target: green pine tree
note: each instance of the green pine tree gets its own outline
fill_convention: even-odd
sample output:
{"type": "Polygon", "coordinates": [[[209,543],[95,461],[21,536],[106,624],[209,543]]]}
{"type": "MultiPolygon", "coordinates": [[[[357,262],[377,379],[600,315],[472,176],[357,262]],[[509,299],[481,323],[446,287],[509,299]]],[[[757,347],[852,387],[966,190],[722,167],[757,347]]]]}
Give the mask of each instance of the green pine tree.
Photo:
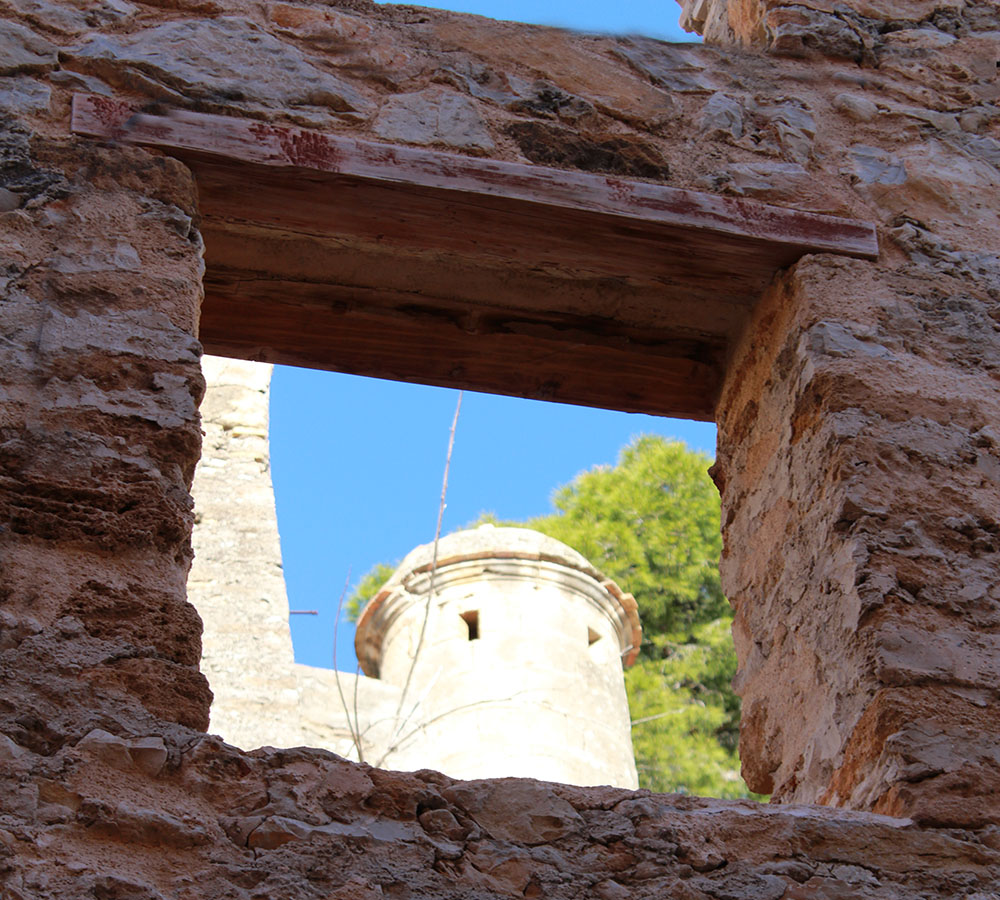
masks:
{"type": "MultiPolygon", "coordinates": [[[[646,435],[633,440],[621,452],[616,466],[596,466],[555,491],[553,513],[523,522],[501,522],[488,513],[477,521],[533,528],[570,545],[636,597],[644,630],[639,661],[625,674],[633,727],[632,735],[641,786],[658,791],[678,791],[707,796],[746,797],[751,795],[740,777],[737,750],[740,704],[730,685],[737,666],[731,635],[732,616],[720,584],[718,565],[721,548],[719,496],[706,471],[712,460],[677,441],[646,435]]],[[[364,577],[349,599],[348,610],[354,619],[394,569],[382,563],[364,577]]]]}

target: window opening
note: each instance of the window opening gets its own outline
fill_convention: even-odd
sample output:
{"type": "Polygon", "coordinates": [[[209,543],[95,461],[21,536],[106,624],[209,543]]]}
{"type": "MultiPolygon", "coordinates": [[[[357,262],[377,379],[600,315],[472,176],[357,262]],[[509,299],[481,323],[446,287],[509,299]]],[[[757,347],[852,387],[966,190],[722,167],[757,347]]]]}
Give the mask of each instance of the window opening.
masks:
{"type": "MultiPolygon", "coordinates": [[[[337,697],[330,650],[333,616],[349,568],[351,575],[345,598],[374,562],[385,561],[391,570],[415,545],[432,539],[448,425],[455,402],[454,391],[278,366],[272,379],[271,450],[281,528],[281,564],[260,569],[287,581],[291,608],[318,608],[319,616],[293,616],[290,623],[298,667],[268,664],[263,658],[254,661],[277,698],[263,718],[274,722],[275,735],[266,742],[279,747],[312,742],[331,725],[330,704],[337,697]],[[278,699],[297,696],[290,714],[311,736],[284,738],[278,699]],[[396,393],[394,404],[380,404],[374,393],[396,393]],[[423,425],[430,435],[426,442],[418,433],[423,425]]],[[[622,449],[641,433],[680,437],[690,446],[709,454],[715,438],[713,425],[472,393],[460,423],[442,536],[478,522],[484,510],[496,512],[496,521],[530,525],[530,518],[549,515],[552,489],[595,467],[612,470],[622,449]]],[[[228,508],[239,499],[216,456],[226,441],[234,442],[234,465],[268,475],[267,408],[254,409],[254,417],[233,427],[224,408],[212,409],[238,388],[266,402],[266,377],[223,378],[222,392],[207,403],[206,474],[218,473],[218,520],[222,528],[242,518],[262,528],[268,515],[228,508]]],[[[224,600],[211,585],[224,583],[234,599],[223,601],[265,630],[271,627],[273,605],[262,604],[259,617],[248,613],[247,602],[279,595],[254,575],[243,588],[245,604],[238,601],[230,581],[234,564],[245,570],[244,560],[225,561],[220,547],[198,552],[203,564],[218,554],[219,569],[196,576],[211,599],[224,600]]],[[[355,710],[353,628],[341,623],[338,663],[348,708],[355,710]]],[[[680,720],[657,703],[646,703],[632,714],[632,739],[680,720]]],[[[465,630],[451,633],[461,641],[482,639],[479,603],[450,607],[465,623],[465,630]]],[[[449,672],[452,662],[436,666],[429,679],[460,685],[494,685],[489,674],[449,672]]],[[[451,722],[484,705],[466,697],[433,716],[434,724],[451,722]]],[[[375,679],[364,678],[357,706],[364,712],[366,696],[378,698],[388,691],[375,679]]],[[[560,631],[560,621],[542,615],[515,626],[560,631]]],[[[421,726],[422,707],[411,716],[409,707],[402,716],[403,736],[421,726]]],[[[222,648],[215,670],[205,668],[215,688],[233,647],[222,648]]],[[[685,650],[664,644],[662,649],[683,668],[685,650]]],[[[566,634],[583,638],[577,616],[568,616],[566,634]]],[[[256,747],[263,739],[233,737],[233,743],[256,747]]],[[[516,636],[500,641],[515,655],[520,642],[516,636]]],[[[588,646],[606,635],[587,627],[588,646]]],[[[271,632],[259,648],[282,645],[271,632]]],[[[687,790],[708,795],[714,788],[697,784],[687,790]]],[[[665,677],[657,667],[654,694],[665,677]]],[[[534,770],[518,774],[545,778],[547,773],[534,770]]],[[[673,698],[678,711],[689,701],[673,698]]],[[[212,722],[224,724],[215,708],[212,722]]],[[[382,762],[391,768],[399,755],[382,762]]]]}
{"type": "MultiPolygon", "coordinates": [[[[432,540],[447,430],[456,397],[452,390],[277,366],[272,383],[271,444],[284,565],[269,565],[265,570],[287,580],[291,608],[318,607],[319,616],[291,616],[297,667],[262,664],[276,697],[267,712],[277,732],[285,728],[276,698],[297,696],[290,714],[311,736],[267,739],[275,747],[315,742],[320,733],[333,727],[329,704],[337,702],[330,649],[333,620],[348,569],[352,571],[344,599],[375,561],[389,563],[380,585],[415,544],[432,540]],[[380,404],[374,393],[396,393],[393,404],[380,404]],[[426,444],[418,433],[422,425],[431,434],[426,444]]],[[[479,522],[484,509],[496,513],[495,521],[529,525],[531,517],[551,515],[551,490],[594,468],[613,470],[622,449],[643,433],[682,438],[692,448],[709,454],[715,438],[713,425],[471,393],[460,421],[442,536],[479,522]],[[533,508],[523,506],[526,494],[532,495],[533,508]]],[[[731,640],[725,622],[693,640],[680,633],[656,648],[665,658],[652,660],[650,684],[631,715],[633,742],[673,726],[692,701],[672,691],[669,709],[659,701],[663,686],[715,648],[716,638],[731,640]]],[[[266,407],[254,419],[233,428],[224,409],[215,410],[220,422],[206,435],[205,454],[213,460],[205,473],[218,472],[219,522],[239,520],[227,507],[238,499],[215,456],[225,440],[236,441],[236,465],[268,472],[267,430],[266,407]]],[[[366,698],[385,695],[380,679],[362,678],[360,695],[355,692],[352,626],[341,623],[338,662],[347,707],[365,710],[366,698]]],[[[429,681],[495,687],[489,673],[458,673],[451,662],[434,666],[429,681]]],[[[450,632],[461,642],[482,639],[479,603],[451,607],[466,629],[450,632]]],[[[704,795],[739,788],[737,765],[720,760],[722,788],[695,782],[686,790],[704,795]]],[[[433,714],[434,724],[450,722],[485,706],[471,697],[433,714]]],[[[213,599],[213,584],[229,584],[232,567],[219,556],[219,571],[197,576],[213,599]]],[[[515,627],[561,630],[560,619],[548,619],[542,610],[515,627]]],[[[233,597],[227,604],[269,629],[272,610],[263,605],[257,618],[233,597]]],[[[243,590],[247,601],[273,594],[254,576],[243,590]]],[[[422,707],[411,716],[409,707],[402,716],[403,737],[421,726],[422,707]]],[[[221,650],[217,671],[206,670],[214,686],[232,647],[221,650]]],[[[266,380],[244,385],[244,390],[266,399],[266,380]]],[[[577,616],[567,617],[565,634],[583,637],[577,616]]],[[[516,635],[500,640],[515,660],[520,642],[516,635]]],[[[607,635],[586,626],[588,647],[607,635]]],[[[320,745],[344,754],[336,735],[320,745]]],[[[234,744],[260,746],[261,738],[234,738],[234,744]]],[[[222,396],[228,396],[236,382],[224,380],[222,396]]],[[[545,778],[547,773],[533,770],[518,774],[545,778]]],[[[212,552],[198,552],[202,562],[211,560],[212,552]]],[[[264,522],[249,510],[246,521],[264,522]]],[[[392,768],[399,755],[380,763],[392,768]]],[[[224,722],[213,708],[213,722],[224,722]]],[[[203,410],[211,417],[212,401],[203,410]]],[[[414,695],[422,702],[423,686],[414,695]]]]}
{"type": "Polygon", "coordinates": [[[463,612],[460,617],[465,623],[468,630],[468,641],[478,640],[480,636],[479,625],[479,614],[478,610],[463,612]]]}

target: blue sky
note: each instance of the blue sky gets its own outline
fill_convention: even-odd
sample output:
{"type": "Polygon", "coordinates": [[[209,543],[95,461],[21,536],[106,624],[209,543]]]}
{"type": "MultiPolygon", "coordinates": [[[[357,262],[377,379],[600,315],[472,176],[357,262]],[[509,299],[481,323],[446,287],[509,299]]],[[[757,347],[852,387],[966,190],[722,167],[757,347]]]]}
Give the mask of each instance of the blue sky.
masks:
{"type": "MultiPolygon", "coordinates": [[[[396,562],[416,545],[433,539],[449,430],[457,396],[457,391],[276,366],[271,393],[271,455],[285,574],[291,609],[318,609],[318,616],[292,615],[291,626],[297,662],[331,668],[337,601],[348,577],[352,586],[377,562],[396,562]]],[[[548,512],[553,490],[595,464],[613,464],[620,449],[635,435],[652,432],[682,439],[691,446],[714,456],[715,425],[636,415],[466,392],[458,425],[442,533],[470,524],[485,510],[514,521],[548,512]]],[[[501,18],[614,33],[640,33],[672,40],[691,40],[677,27],[678,7],[669,0],[616,3],[455,0],[426,5],[501,18]]],[[[354,671],[353,626],[340,624],[337,654],[337,668],[354,671]]]]}
{"type": "Polygon", "coordinates": [[[640,34],[672,41],[690,41],[698,38],[683,31],[678,24],[680,8],[673,0],[619,0],[615,2],[593,2],[589,0],[502,0],[444,0],[444,2],[417,4],[429,7],[483,15],[493,18],[618,34],[640,34]]]}

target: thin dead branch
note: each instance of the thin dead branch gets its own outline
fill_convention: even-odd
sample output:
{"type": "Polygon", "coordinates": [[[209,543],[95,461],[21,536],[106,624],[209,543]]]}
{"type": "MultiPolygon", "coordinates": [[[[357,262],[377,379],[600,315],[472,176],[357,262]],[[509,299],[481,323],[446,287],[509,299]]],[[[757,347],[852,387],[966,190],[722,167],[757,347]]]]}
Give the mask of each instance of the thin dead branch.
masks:
{"type": "MultiPolygon", "coordinates": [[[[459,391],[454,414],[450,429],[432,553],[432,560],[423,618],[417,644],[407,674],[397,708],[397,721],[400,718],[424,642],[434,594],[440,536],[445,508],[451,461],[454,447],[455,435],[461,408],[464,391],[459,391]]],[[[396,728],[390,743],[396,740],[412,716],[417,706],[404,718],[396,728]]]]}
{"type": "Polygon", "coordinates": [[[670,710],[657,714],[631,720],[630,725],[633,727],[637,725],[642,724],[674,715],[681,714],[686,710],[682,709],[677,709],[673,710],[670,710]]]}
{"type": "Polygon", "coordinates": [[[339,625],[344,601],[350,581],[351,573],[349,568],[343,588],[338,599],[337,610],[334,628],[333,647],[333,664],[335,681],[342,708],[350,730],[351,738],[358,756],[358,761],[364,763],[364,757],[357,710],[357,673],[355,677],[354,700],[354,713],[353,718],[341,684],[341,674],[337,666],[337,647],[339,631],[339,625]]]}

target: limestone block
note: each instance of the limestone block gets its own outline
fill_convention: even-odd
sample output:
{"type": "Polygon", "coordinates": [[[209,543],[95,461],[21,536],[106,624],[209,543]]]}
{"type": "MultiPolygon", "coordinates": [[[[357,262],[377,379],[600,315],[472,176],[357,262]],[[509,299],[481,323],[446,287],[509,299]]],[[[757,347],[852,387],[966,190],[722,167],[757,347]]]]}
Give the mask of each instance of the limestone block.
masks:
{"type": "Polygon", "coordinates": [[[162,770],[167,761],[167,748],[162,738],[158,736],[142,737],[126,741],[129,754],[135,766],[144,773],[153,777],[157,776],[162,770]]]}
{"type": "Polygon", "coordinates": [[[102,761],[113,768],[122,769],[130,767],[132,762],[127,746],[124,740],[101,729],[95,729],[86,735],[76,745],[79,751],[102,761]]]}
{"type": "Polygon", "coordinates": [[[167,751],[163,739],[159,736],[125,739],[107,732],[102,729],[94,729],[82,738],[76,745],[76,750],[92,760],[97,760],[120,771],[130,771],[134,766],[149,776],[155,776],[162,770],[167,758],[167,751]]]}
{"type": "Polygon", "coordinates": [[[728,166],[724,172],[718,173],[713,177],[724,181],[728,189],[737,194],[761,199],[770,202],[789,201],[795,199],[800,201],[809,194],[811,177],[804,167],[796,163],[762,161],[750,163],[736,163],[728,166]]]}
{"type": "Polygon", "coordinates": [[[874,42],[873,36],[864,28],[847,18],[799,5],[788,5],[769,9],[763,21],[763,26],[766,30],[770,52],[776,55],[803,58],[817,55],[861,61],[869,53],[874,42]]]}
{"type": "Polygon", "coordinates": [[[43,0],[5,0],[4,5],[6,11],[22,17],[32,24],[50,32],[73,35],[86,31],[89,27],[86,14],[83,10],[65,4],[61,5],[43,0]]]}
{"type": "MultiPolygon", "coordinates": [[[[983,191],[993,191],[1000,182],[1000,170],[972,153],[957,151],[952,141],[929,140],[919,145],[908,145],[895,151],[851,148],[853,167],[858,179],[854,189],[866,198],[886,216],[904,214],[916,219],[933,221],[949,210],[955,215],[960,208],[967,224],[980,223],[984,226],[994,221],[993,212],[984,201],[983,191]]],[[[990,145],[983,145],[980,150],[989,153],[990,145]]]]}
{"type": "Polygon", "coordinates": [[[115,838],[133,845],[143,845],[158,848],[188,849],[209,843],[212,837],[210,831],[196,821],[158,809],[140,805],[128,800],[112,803],[87,800],[80,806],[79,817],[95,835],[115,838]]]}
{"type": "Polygon", "coordinates": [[[9,21],[0,21],[0,74],[6,75],[21,72],[44,72],[57,66],[57,48],[50,42],[36,33],[17,23],[9,21]]]}
{"type": "Polygon", "coordinates": [[[380,110],[374,125],[375,134],[384,139],[424,145],[436,144],[457,149],[487,152],[494,148],[494,144],[475,103],[465,96],[443,89],[434,88],[415,94],[396,95],[380,110]]]}
{"type": "Polygon", "coordinates": [[[49,111],[51,91],[47,85],[34,79],[16,78],[6,78],[0,78],[0,111],[14,116],[28,116],[49,111]]]}
{"type": "Polygon", "coordinates": [[[877,104],[869,98],[863,95],[844,92],[834,97],[834,105],[840,111],[857,121],[869,122],[875,119],[879,112],[877,104]]]}
{"type": "Polygon", "coordinates": [[[546,785],[520,780],[499,787],[490,782],[474,781],[457,784],[445,792],[444,796],[466,813],[491,837],[497,840],[515,840],[529,844],[545,844],[579,831],[584,827],[584,821],[571,804],[558,796],[546,785]]]}
{"type": "MultiPolygon", "coordinates": [[[[471,20],[454,17],[442,17],[428,23],[430,44],[446,51],[457,44],[465,49],[467,58],[480,72],[484,68],[477,58],[489,60],[488,68],[514,72],[533,80],[541,73],[562,92],[588,100],[601,113],[618,122],[662,125],[669,121],[672,102],[668,92],[650,83],[651,79],[627,65],[607,66],[602,55],[594,52],[591,46],[566,40],[566,33],[558,30],[517,28],[500,23],[488,31],[471,26],[471,20]]],[[[633,46],[650,47],[653,55],[670,54],[673,48],[661,41],[613,41],[605,48],[609,56],[621,59],[621,54],[633,46]]],[[[695,71],[706,66],[695,58],[690,64],[695,71]]],[[[685,53],[679,53],[682,59],[691,58],[685,53]]]]}
{"type": "Polygon", "coordinates": [[[321,106],[340,112],[368,113],[373,102],[351,84],[316,67],[300,50],[266,33],[250,21],[232,15],[220,18],[167,23],[126,36],[92,35],[71,52],[76,64],[122,86],[134,82],[136,77],[152,76],[167,92],[218,102],[252,101],[273,107],[321,106]]]}
{"type": "Polygon", "coordinates": [[[372,25],[363,18],[332,8],[320,9],[280,2],[268,3],[267,12],[269,19],[276,25],[279,32],[297,37],[317,47],[333,53],[342,52],[372,39],[374,31],[372,25]]]}
{"type": "Polygon", "coordinates": [[[706,102],[701,114],[699,126],[701,132],[708,137],[729,137],[735,140],[740,138],[743,134],[744,126],[743,122],[744,112],[742,105],[739,101],[720,92],[715,92],[706,102]]]}
{"type": "Polygon", "coordinates": [[[667,92],[662,99],[663,104],[669,103],[669,95],[676,93],[691,93],[698,94],[718,91],[725,83],[718,75],[712,64],[711,51],[694,52],[686,45],[672,45],[640,38],[636,38],[614,49],[615,55],[624,60],[636,71],[667,92]]]}
{"type": "Polygon", "coordinates": [[[113,96],[113,89],[107,84],[98,78],[82,73],[65,70],[60,70],[49,75],[49,80],[53,83],[73,89],[109,97],[113,96]]]}
{"type": "Polygon", "coordinates": [[[811,155],[816,132],[815,120],[811,112],[800,103],[792,102],[783,102],[766,110],[765,115],[769,126],[774,129],[778,145],[785,155],[801,165],[807,163],[811,155]]]}
{"type": "Polygon", "coordinates": [[[886,48],[892,52],[921,54],[946,47],[954,43],[957,39],[954,35],[937,29],[929,28],[922,28],[904,29],[890,33],[885,38],[886,48]]]}

